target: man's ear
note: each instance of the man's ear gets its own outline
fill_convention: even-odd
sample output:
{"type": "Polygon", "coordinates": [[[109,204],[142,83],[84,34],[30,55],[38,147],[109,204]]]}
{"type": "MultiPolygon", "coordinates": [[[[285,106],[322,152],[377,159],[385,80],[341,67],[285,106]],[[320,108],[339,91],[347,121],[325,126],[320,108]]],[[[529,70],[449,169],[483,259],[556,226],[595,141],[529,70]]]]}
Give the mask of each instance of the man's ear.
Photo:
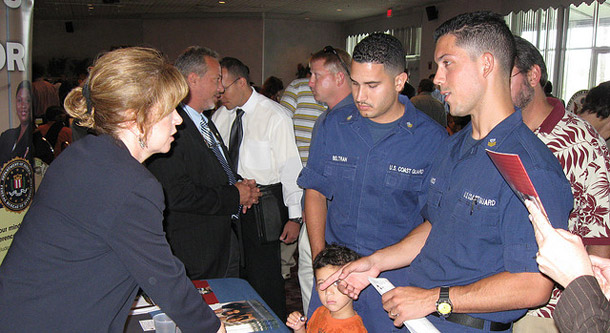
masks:
{"type": "Polygon", "coordinates": [[[187,79],[187,83],[190,85],[188,86],[196,85],[200,77],[196,73],[192,72],[188,74],[187,79]]]}
{"type": "Polygon", "coordinates": [[[338,71],[338,72],[334,74],[337,87],[340,87],[346,80],[350,80],[350,78],[346,76],[344,72],[342,71],[338,71]]]}
{"type": "Polygon", "coordinates": [[[527,76],[528,84],[533,87],[540,84],[541,73],[541,69],[538,64],[534,64],[530,69],[527,74],[527,76]]]}
{"type": "Polygon", "coordinates": [[[244,77],[240,77],[236,83],[237,84],[241,87],[249,87],[250,85],[250,84],[244,77]]]}
{"type": "Polygon", "coordinates": [[[408,77],[407,73],[403,72],[396,76],[394,80],[395,82],[395,89],[397,92],[401,92],[403,89],[408,79],[408,77]]]}
{"type": "Polygon", "coordinates": [[[488,77],[493,71],[495,67],[495,58],[492,53],[486,52],[481,56],[481,60],[482,72],[483,77],[488,77]]]}

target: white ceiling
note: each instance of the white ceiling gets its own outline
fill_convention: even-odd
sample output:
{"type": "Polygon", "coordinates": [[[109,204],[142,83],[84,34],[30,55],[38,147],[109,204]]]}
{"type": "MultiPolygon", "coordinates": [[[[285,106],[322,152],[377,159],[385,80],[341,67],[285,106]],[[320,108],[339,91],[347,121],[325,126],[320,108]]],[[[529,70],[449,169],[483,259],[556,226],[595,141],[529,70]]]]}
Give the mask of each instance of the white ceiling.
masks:
{"type": "Polygon", "coordinates": [[[440,0],[224,0],[224,5],[218,0],[35,0],[34,13],[34,19],[48,19],[73,20],[91,18],[138,18],[181,17],[258,16],[264,15],[269,18],[284,18],[341,22],[376,15],[385,14],[390,7],[395,11],[403,10],[412,7],[428,5],[440,0]]]}

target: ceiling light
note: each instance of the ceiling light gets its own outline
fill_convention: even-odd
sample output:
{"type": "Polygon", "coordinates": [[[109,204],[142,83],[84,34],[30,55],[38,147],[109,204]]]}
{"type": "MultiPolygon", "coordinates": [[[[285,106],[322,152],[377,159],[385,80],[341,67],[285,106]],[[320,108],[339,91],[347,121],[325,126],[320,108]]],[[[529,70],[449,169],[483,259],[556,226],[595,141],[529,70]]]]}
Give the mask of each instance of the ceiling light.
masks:
{"type": "Polygon", "coordinates": [[[222,0],[218,1],[219,4],[225,4],[226,2],[222,0]]]}
{"type": "Polygon", "coordinates": [[[339,8],[338,7],[337,11],[340,12],[343,10],[339,8]]]}

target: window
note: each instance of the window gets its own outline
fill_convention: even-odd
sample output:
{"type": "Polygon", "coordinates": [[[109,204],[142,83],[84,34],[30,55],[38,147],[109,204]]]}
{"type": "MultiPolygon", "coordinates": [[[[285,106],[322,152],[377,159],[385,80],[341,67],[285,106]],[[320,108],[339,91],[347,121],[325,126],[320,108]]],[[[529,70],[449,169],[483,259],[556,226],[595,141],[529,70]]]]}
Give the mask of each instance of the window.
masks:
{"type": "Polygon", "coordinates": [[[505,18],[513,33],[527,39],[539,49],[545,60],[549,77],[554,86],[554,94],[567,101],[576,92],[583,89],[589,89],[603,82],[610,80],[610,4],[606,3],[593,2],[590,6],[584,3],[578,6],[572,5],[568,8],[549,9],[515,13],[510,14],[505,18]]]}
{"type": "MultiPolygon", "coordinates": [[[[407,58],[412,57],[419,57],[421,49],[421,27],[405,27],[403,28],[385,30],[383,33],[389,34],[399,39],[403,45],[407,58]]],[[[366,33],[348,36],[346,40],[346,50],[351,56],[356,45],[374,31],[370,33],[366,33]]]]}
{"type": "MultiPolygon", "coordinates": [[[[382,32],[394,36],[401,41],[405,52],[407,69],[410,76],[419,77],[419,65],[421,50],[421,35],[422,31],[421,27],[405,27],[397,29],[390,29],[382,32]]],[[[361,40],[367,37],[371,33],[365,33],[361,34],[348,36],[346,40],[346,50],[351,56],[355,47],[361,40]]]]}

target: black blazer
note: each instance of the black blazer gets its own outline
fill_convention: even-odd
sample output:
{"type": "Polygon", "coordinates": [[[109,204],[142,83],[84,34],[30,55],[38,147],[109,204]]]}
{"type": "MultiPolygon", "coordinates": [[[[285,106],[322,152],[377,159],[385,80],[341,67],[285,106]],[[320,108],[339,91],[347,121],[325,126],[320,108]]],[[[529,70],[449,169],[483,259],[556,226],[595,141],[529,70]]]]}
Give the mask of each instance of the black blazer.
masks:
{"type": "MultiPolygon", "coordinates": [[[[162,184],[166,197],[165,228],[169,243],[175,255],[185,264],[188,276],[193,279],[204,279],[225,277],[229,256],[231,228],[231,215],[239,211],[239,192],[235,186],[229,185],[227,175],[211,149],[206,144],[197,126],[180,105],[177,110],[183,121],[174,137],[175,141],[169,153],[151,157],[146,165],[162,184]]],[[[210,119],[211,132],[217,133],[213,124],[210,119]]],[[[226,148],[222,145],[227,157],[226,148]]],[[[221,144],[222,139],[217,135],[221,144]]]]}
{"type": "Polygon", "coordinates": [[[13,332],[122,332],[131,306],[140,287],[186,332],[215,332],[221,324],[187,277],[182,263],[173,256],[165,238],[162,225],[164,204],[162,188],[153,175],[131,155],[125,146],[106,135],[97,136],[89,135],[72,145],[51,164],[0,268],[0,327],[13,332]]]}
{"type": "Polygon", "coordinates": [[[0,135],[0,169],[3,165],[3,164],[16,157],[21,157],[29,161],[33,165],[33,161],[32,157],[33,155],[31,141],[32,143],[32,127],[30,124],[20,141],[17,141],[20,133],[20,126],[7,130],[0,135]],[[15,149],[13,149],[13,145],[15,145],[15,149]]]}

